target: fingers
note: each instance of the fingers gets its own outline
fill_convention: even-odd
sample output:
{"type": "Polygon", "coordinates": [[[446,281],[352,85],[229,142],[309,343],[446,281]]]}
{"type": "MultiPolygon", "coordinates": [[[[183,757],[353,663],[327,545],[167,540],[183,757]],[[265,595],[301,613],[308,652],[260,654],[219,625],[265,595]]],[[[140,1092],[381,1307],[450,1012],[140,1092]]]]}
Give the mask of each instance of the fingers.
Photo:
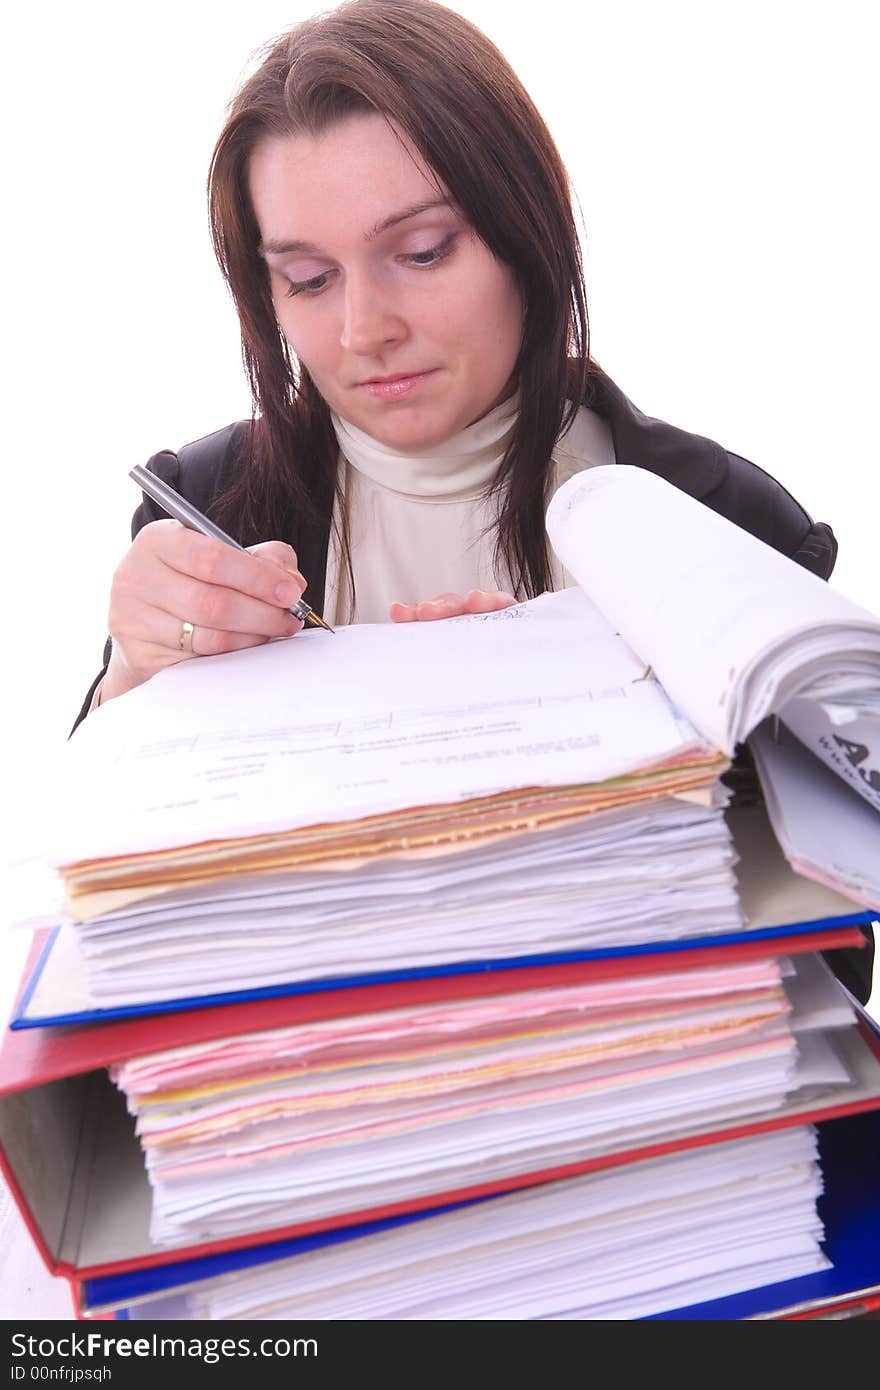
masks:
{"type": "Polygon", "coordinates": [[[400,602],[393,602],[389,608],[389,617],[391,621],[396,623],[416,621],[415,612],[415,605],[407,604],[400,602]]]}
{"type": "MultiPolygon", "coordinates": [[[[231,588],[201,582],[181,573],[174,573],[153,606],[176,621],[178,628],[183,615],[196,626],[208,629],[268,638],[289,636],[298,631],[301,624],[289,613],[288,608],[261,601],[231,588]]],[[[294,584],[294,603],[302,592],[299,585],[294,584]]]]}
{"type": "Polygon", "coordinates": [[[515,605],[517,601],[514,596],[504,591],[491,591],[471,590],[465,598],[465,611],[469,613],[481,613],[499,611],[508,607],[515,605]]]}
{"type": "Polygon", "coordinates": [[[503,591],[472,590],[465,596],[453,593],[444,593],[431,600],[411,604],[396,602],[389,607],[389,618],[395,622],[430,621],[462,615],[498,611],[516,603],[514,596],[503,591]]]}
{"type": "Polygon", "coordinates": [[[284,630],[268,633],[255,632],[246,627],[238,630],[225,626],[216,626],[202,622],[198,616],[185,620],[193,623],[193,632],[189,638],[184,633],[184,620],[162,610],[146,607],[139,617],[138,629],[145,635],[142,639],[153,643],[174,654],[174,660],[198,656],[215,655],[263,644],[275,637],[291,636],[302,628],[302,622],[285,612],[279,616],[284,630]]]}
{"type": "Polygon", "coordinates": [[[293,575],[301,585],[304,591],[306,585],[306,579],[299,570],[297,556],[295,550],[285,543],[277,541],[267,541],[248,548],[250,554],[265,558],[275,563],[293,575]]]}
{"type": "Polygon", "coordinates": [[[292,548],[276,541],[260,547],[261,554],[252,554],[190,531],[175,522],[156,522],[142,529],[116,571],[111,594],[110,633],[114,636],[129,632],[145,640],[163,642],[162,634],[154,631],[135,631],[131,618],[139,607],[164,613],[179,621],[186,619],[199,627],[263,637],[287,636],[299,629],[286,610],[302,596],[306,583],[296,568],[296,556],[292,548]]]}
{"type": "Polygon", "coordinates": [[[302,596],[305,586],[293,548],[281,542],[267,542],[248,552],[190,531],[171,520],[152,523],[142,528],[116,570],[111,590],[108,629],[113,640],[111,696],[142,682],[166,666],[195,655],[206,656],[248,648],[272,639],[294,635],[303,625],[287,611],[302,596]],[[191,637],[182,634],[184,622],[194,625],[191,637]]]}
{"type": "Polygon", "coordinates": [[[421,622],[443,619],[461,615],[465,611],[464,601],[460,595],[447,593],[430,600],[417,602],[413,607],[415,611],[415,620],[421,622]]]}
{"type": "Polygon", "coordinates": [[[464,600],[461,595],[450,593],[438,595],[435,599],[410,604],[395,602],[389,607],[389,615],[392,621],[399,622],[428,621],[460,615],[464,612],[464,600]]]}
{"type": "Polygon", "coordinates": [[[263,543],[249,551],[243,551],[215,539],[190,530],[175,522],[158,522],[142,529],[135,543],[155,527],[158,533],[145,539],[158,559],[171,570],[216,588],[224,588],[276,607],[289,607],[301,598],[306,582],[297,569],[296,555],[292,548],[280,542],[263,543]]]}

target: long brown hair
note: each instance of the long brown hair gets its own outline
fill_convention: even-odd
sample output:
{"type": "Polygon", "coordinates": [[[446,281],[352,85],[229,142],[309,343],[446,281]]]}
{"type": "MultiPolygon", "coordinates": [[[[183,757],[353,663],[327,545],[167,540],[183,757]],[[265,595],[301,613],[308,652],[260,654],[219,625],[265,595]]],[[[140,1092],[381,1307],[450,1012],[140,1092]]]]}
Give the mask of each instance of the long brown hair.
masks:
{"type": "Polygon", "coordinates": [[[580,249],[566,171],[548,130],[518,78],[495,46],[468,20],[431,0],[352,0],[300,24],[274,42],[234,98],[213,155],[209,180],[209,203],[214,249],[239,314],[244,362],[255,404],[245,466],[225,499],[224,520],[246,544],[273,536],[297,543],[308,527],[329,529],[335,490],[338,450],[328,408],[306,370],[291,354],[275,318],[266,265],[258,254],[259,230],[248,192],[248,164],[256,145],[267,136],[320,132],[344,116],[357,111],[378,112],[393,120],[424,158],[491,252],[514,271],[524,302],[524,329],[515,371],[521,398],[518,419],[494,485],[499,498],[496,553],[504,558],[519,597],[535,595],[549,586],[549,568],[544,523],[551,455],[556,439],[583,399],[588,367],[588,322],[580,249]]]}

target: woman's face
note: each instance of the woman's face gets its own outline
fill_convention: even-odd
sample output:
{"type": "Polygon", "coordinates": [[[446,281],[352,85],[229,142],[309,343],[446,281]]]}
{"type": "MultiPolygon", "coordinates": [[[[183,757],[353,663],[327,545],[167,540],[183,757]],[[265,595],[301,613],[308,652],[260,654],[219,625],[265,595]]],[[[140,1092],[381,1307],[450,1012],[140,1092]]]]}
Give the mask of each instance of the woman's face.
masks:
{"type": "Polygon", "coordinates": [[[347,117],[321,134],[268,138],[254,151],[249,168],[249,184],[278,320],[288,343],[332,409],[382,443],[407,451],[438,445],[486,413],[508,394],[522,334],[522,301],[512,272],[489,251],[408,142],[377,113],[347,117]]]}

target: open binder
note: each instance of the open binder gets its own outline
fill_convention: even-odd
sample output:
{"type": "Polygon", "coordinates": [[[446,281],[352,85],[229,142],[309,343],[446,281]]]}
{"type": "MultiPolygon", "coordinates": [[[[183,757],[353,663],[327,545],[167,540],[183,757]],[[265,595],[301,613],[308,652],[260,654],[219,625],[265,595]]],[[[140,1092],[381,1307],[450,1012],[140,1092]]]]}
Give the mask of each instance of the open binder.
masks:
{"type": "MultiPolygon", "coordinates": [[[[818,1205],[825,1230],[824,1246],[832,1267],[809,1275],[650,1315],[648,1320],[723,1320],[853,1316],[880,1305],[880,1184],[866,1180],[866,1155],[880,1153],[880,1109],[819,1124],[818,1133],[825,1189],[818,1205]]],[[[141,1316],[172,1317],[176,1306],[166,1300],[227,1276],[296,1257],[331,1243],[339,1245],[408,1223],[428,1221],[449,1207],[349,1227],[333,1232],[297,1238],[74,1282],[74,1295],[81,1317],[112,1314],[126,1318],[131,1304],[141,1304],[141,1316]]]]}
{"type": "Polygon", "coordinates": [[[876,913],[859,907],[836,890],[795,874],[781,851],[761,807],[732,807],[725,813],[739,861],[735,869],[738,895],[745,921],[741,932],[636,945],[448,963],[436,966],[400,967],[366,975],[342,976],[177,999],[98,1009],[89,1002],[76,942],[68,927],[42,934],[40,948],[12,1016],[13,1030],[87,1024],[156,1015],[165,1018],[166,1036],[174,1036],[177,1012],[332,992],[410,985],[420,980],[457,980],[456,991],[467,990],[469,981],[497,977],[496,988],[503,989],[509,973],[590,963],[595,978],[623,973],[653,958],[680,966],[689,963],[694,952],[711,952],[710,959],[724,959],[724,952],[745,943],[764,943],[770,954],[792,949],[790,942],[802,934],[804,923],[810,923],[812,931],[832,934],[815,950],[863,944],[865,938],[854,928],[871,926],[876,913]]]}

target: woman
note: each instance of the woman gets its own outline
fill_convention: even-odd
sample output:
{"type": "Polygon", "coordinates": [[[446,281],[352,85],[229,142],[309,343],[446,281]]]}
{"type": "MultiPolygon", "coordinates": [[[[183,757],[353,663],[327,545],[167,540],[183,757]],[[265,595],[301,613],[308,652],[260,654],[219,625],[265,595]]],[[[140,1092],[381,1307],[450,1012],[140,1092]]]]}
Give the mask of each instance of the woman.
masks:
{"type": "MultiPolygon", "coordinates": [[[[543,121],[500,53],[469,21],[429,0],[354,0],[279,39],[235,98],[212,158],[209,189],[215,251],[238,311],[255,415],[149,464],[253,551],[248,555],[183,529],[146,500],[134,517],[133,544],[112,581],[107,662],[84,707],[114,698],[175,661],[248,647],[299,630],[286,610],[302,594],[329,622],[426,620],[501,607],[570,581],[548,551],[543,514],[554,489],[580,468],[617,461],[650,468],[825,578],[833,567],[837,544],[774,479],[720,446],[643,416],[591,360],[580,252],[565,170],[543,121]]],[[[859,960],[863,996],[871,963],[859,960]]]]}

